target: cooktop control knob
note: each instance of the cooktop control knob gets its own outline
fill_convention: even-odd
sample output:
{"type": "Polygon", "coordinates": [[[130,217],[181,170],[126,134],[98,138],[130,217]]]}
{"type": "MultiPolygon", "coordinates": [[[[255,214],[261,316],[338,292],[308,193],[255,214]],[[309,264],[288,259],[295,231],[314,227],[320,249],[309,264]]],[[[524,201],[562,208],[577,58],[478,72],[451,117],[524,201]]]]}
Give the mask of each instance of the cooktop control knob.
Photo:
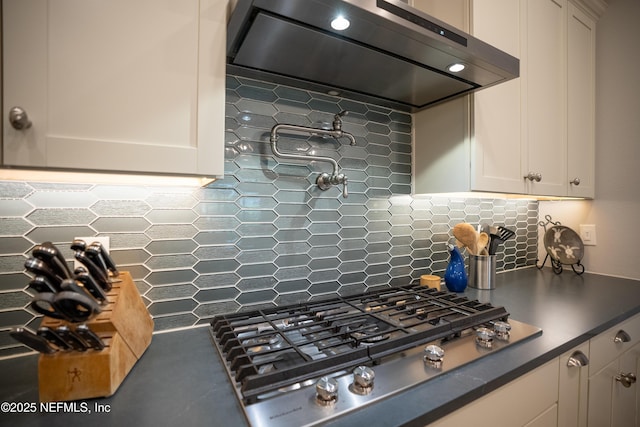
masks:
{"type": "Polygon", "coordinates": [[[440,347],[436,345],[430,345],[426,347],[425,346],[423,359],[425,364],[432,367],[437,368],[441,368],[442,366],[444,354],[444,350],[440,347]]]}
{"type": "Polygon", "coordinates": [[[338,398],[338,384],[335,379],[330,377],[324,376],[319,379],[316,384],[316,400],[320,405],[325,406],[329,406],[335,404],[338,398]]]}
{"type": "Polygon", "coordinates": [[[502,321],[496,321],[493,325],[495,334],[497,338],[501,340],[506,341],[509,339],[510,334],[511,326],[509,323],[502,321]]]}
{"type": "Polygon", "coordinates": [[[495,335],[494,331],[485,327],[481,327],[476,330],[476,343],[481,347],[488,348],[492,348],[493,344],[493,339],[495,335]]]}
{"type": "Polygon", "coordinates": [[[351,391],[357,394],[361,395],[365,395],[370,393],[373,389],[374,384],[375,372],[370,368],[366,366],[359,366],[353,370],[353,382],[350,388],[351,391]]]}

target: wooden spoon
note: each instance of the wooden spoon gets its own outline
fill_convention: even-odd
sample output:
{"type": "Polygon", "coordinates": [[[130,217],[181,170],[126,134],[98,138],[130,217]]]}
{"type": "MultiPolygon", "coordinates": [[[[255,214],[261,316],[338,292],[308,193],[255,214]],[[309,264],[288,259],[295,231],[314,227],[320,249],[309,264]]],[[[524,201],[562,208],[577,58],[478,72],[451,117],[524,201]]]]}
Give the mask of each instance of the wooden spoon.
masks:
{"type": "Polygon", "coordinates": [[[465,246],[466,246],[470,254],[477,255],[477,246],[478,234],[472,225],[465,223],[459,223],[454,226],[453,231],[453,235],[465,246]]]}
{"type": "Polygon", "coordinates": [[[478,236],[477,243],[478,251],[478,255],[488,255],[487,246],[489,242],[489,235],[485,232],[480,232],[478,236]]]}

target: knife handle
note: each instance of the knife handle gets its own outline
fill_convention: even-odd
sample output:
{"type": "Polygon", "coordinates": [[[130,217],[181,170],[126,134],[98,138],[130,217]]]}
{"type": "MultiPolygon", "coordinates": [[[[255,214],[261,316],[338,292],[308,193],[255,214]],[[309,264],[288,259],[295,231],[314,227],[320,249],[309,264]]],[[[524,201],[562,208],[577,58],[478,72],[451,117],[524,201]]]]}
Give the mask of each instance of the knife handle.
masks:
{"type": "Polygon", "coordinates": [[[58,291],[55,287],[50,280],[43,276],[37,276],[29,282],[28,287],[38,293],[45,293],[47,292],[54,293],[58,291]]]}
{"type": "Polygon", "coordinates": [[[81,263],[85,266],[89,274],[91,274],[99,285],[107,292],[111,289],[112,285],[104,271],[98,266],[89,258],[85,252],[76,251],[74,257],[81,263]]]}
{"type": "Polygon", "coordinates": [[[77,334],[71,330],[70,330],[68,326],[60,326],[55,330],[58,334],[65,342],[67,344],[75,350],[80,351],[86,351],[88,348],[88,344],[77,334]]]}
{"type": "Polygon", "coordinates": [[[105,291],[99,286],[91,275],[86,272],[77,272],[75,278],[77,281],[81,282],[86,290],[97,300],[103,304],[107,299],[105,291]]]}
{"type": "Polygon", "coordinates": [[[47,327],[43,326],[37,330],[37,334],[45,339],[50,343],[54,345],[63,351],[72,350],[72,347],[68,344],[53,330],[47,327]]]}
{"type": "Polygon", "coordinates": [[[84,252],[87,246],[85,241],[81,239],[74,239],[70,247],[74,252],[81,251],[79,252],[84,252]]]}
{"type": "Polygon", "coordinates": [[[99,248],[102,258],[107,268],[116,278],[119,274],[115,263],[108,251],[100,242],[94,242],[93,245],[96,245],[97,248],[99,248]]]}
{"type": "Polygon", "coordinates": [[[42,337],[35,334],[29,330],[21,327],[14,327],[9,333],[14,339],[39,352],[45,354],[51,354],[57,351],[51,346],[47,340],[42,337]]]}
{"type": "Polygon", "coordinates": [[[89,346],[91,348],[98,351],[104,349],[105,345],[101,338],[96,334],[85,324],[81,324],[76,327],[76,332],[89,346]]]}
{"type": "Polygon", "coordinates": [[[39,259],[32,257],[26,260],[24,264],[25,269],[34,274],[46,277],[57,290],[61,289],[60,288],[60,283],[63,279],[56,274],[46,263],[39,259]]]}

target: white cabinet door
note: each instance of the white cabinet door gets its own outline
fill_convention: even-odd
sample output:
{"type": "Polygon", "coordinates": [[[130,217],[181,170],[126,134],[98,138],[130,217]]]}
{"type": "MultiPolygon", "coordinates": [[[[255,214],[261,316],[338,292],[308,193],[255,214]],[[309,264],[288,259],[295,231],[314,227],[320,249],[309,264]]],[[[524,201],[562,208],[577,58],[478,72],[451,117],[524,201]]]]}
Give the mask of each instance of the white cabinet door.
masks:
{"type": "Polygon", "coordinates": [[[588,381],[589,373],[588,369],[589,359],[589,343],[586,342],[560,356],[559,388],[558,409],[558,426],[569,427],[585,427],[587,423],[588,391],[588,381]]]}
{"type": "MultiPolygon", "coordinates": [[[[521,143],[522,111],[520,107],[521,91],[521,78],[476,92],[473,96],[471,163],[471,189],[477,191],[516,193],[524,193],[526,189],[523,171],[523,158],[526,154],[521,143]]],[[[521,58],[520,2],[511,0],[485,0],[474,5],[472,22],[474,36],[504,51],[517,58],[521,58]]]]}
{"type": "Polygon", "coordinates": [[[567,33],[568,43],[568,77],[567,81],[568,101],[567,131],[568,155],[568,195],[576,197],[594,197],[594,192],[595,113],[595,21],[576,7],[570,3],[569,8],[567,33]]]}
{"type": "MultiPolygon", "coordinates": [[[[612,402],[611,425],[614,427],[620,427],[639,426],[640,393],[638,391],[639,385],[635,382],[626,387],[623,381],[614,380],[612,390],[612,402]]],[[[640,372],[640,345],[639,343],[619,358],[618,371],[617,375],[623,376],[631,374],[637,377],[640,372]]]]}
{"type": "Polygon", "coordinates": [[[28,130],[16,131],[5,121],[3,151],[5,165],[31,167],[146,172],[218,176],[223,175],[226,0],[116,0],[92,2],[80,0],[4,0],[3,8],[4,121],[13,105],[26,109],[33,124],[28,130]]]}
{"type": "Polygon", "coordinates": [[[558,376],[558,359],[556,358],[528,373],[431,424],[428,427],[453,427],[483,425],[489,424],[493,427],[514,427],[518,426],[543,427],[557,427],[558,376]]]}
{"type": "Polygon", "coordinates": [[[521,74],[524,83],[522,108],[527,119],[524,123],[523,143],[526,147],[526,173],[540,174],[541,181],[527,180],[528,193],[538,195],[564,196],[567,192],[566,113],[566,22],[567,4],[566,0],[530,0],[525,2],[526,43],[522,53],[521,74]]]}
{"type": "Polygon", "coordinates": [[[632,373],[637,377],[640,370],[640,344],[638,344],[589,378],[588,427],[626,427],[639,426],[640,393],[638,391],[639,384],[635,383],[626,388],[621,381],[615,380],[619,375],[632,373]]]}

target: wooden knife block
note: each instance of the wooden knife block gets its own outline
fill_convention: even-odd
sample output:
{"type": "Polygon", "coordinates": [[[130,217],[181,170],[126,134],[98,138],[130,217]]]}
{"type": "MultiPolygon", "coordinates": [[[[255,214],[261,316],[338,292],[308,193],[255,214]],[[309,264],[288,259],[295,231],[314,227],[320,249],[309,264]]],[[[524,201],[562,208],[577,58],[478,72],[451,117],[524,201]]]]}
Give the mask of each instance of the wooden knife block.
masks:
{"type": "MultiPolygon", "coordinates": [[[[103,307],[103,311],[86,324],[105,342],[105,348],[100,351],[90,349],[83,352],[73,351],[39,355],[39,397],[41,402],[74,400],[110,396],[115,392],[137,361],[143,354],[151,342],[154,323],[128,271],[120,273],[116,281],[107,295],[108,304],[103,307]]],[[[53,329],[61,325],[67,324],[74,330],[75,325],[45,316],[40,324],[53,329]]]]}

